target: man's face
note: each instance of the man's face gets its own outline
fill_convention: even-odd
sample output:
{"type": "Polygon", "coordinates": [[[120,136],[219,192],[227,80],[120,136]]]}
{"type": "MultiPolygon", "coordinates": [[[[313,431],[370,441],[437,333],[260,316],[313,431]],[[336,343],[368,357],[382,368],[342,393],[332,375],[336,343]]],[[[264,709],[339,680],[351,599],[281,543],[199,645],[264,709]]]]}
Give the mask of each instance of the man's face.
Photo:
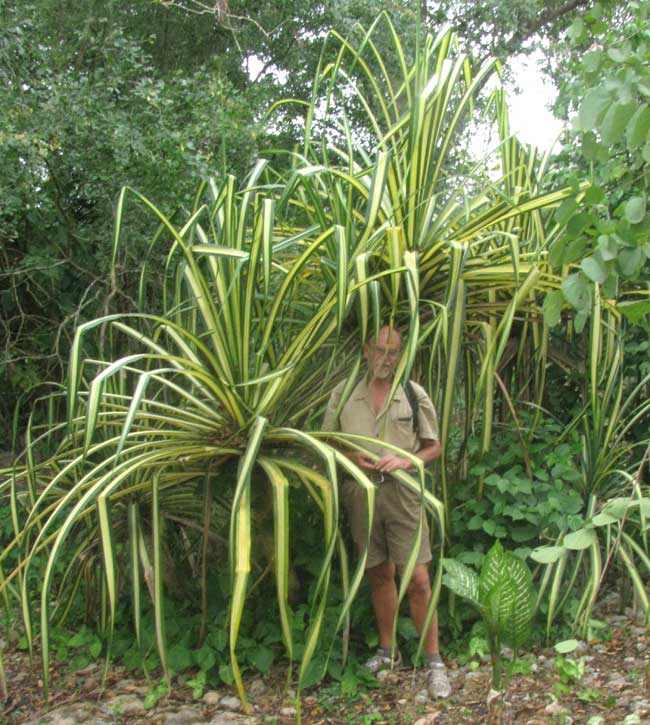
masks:
{"type": "Polygon", "coordinates": [[[392,378],[401,354],[401,340],[399,334],[394,330],[390,330],[387,328],[382,328],[376,341],[371,341],[367,343],[364,349],[364,357],[366,358],[371,378],[380,379],[387,379],[392,378]]]}

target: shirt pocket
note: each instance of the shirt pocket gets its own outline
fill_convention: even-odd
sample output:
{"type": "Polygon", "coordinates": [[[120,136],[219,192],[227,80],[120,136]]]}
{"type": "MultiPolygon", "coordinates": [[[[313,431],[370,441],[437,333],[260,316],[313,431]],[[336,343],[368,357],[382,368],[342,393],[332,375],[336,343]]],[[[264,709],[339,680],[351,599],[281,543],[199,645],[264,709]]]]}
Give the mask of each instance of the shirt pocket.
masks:
{"type": "Polygon", "coordinates": [[[392,431],[391,442],[405,449],[413,449],[415,442],[415,437],[413,421],[413,412],[407,399],[403,399],[393,406],[391,410],[390,422],[392,431]]]}

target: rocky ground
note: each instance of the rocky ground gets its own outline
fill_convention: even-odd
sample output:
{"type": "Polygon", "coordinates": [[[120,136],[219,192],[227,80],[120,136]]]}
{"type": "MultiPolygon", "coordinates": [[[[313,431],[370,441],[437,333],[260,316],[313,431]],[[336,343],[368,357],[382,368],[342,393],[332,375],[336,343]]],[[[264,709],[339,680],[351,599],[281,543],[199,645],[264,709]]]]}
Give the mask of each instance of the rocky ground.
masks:
{"type": "MultiPolygon", "coordinates": [[[[513,674],[504,698],[487,705],[487,697],[490,687],[490,665],[486,662],[476,669],[449,662],[453,693],[447,700],[434,702],[427,697],[423,673],[404,670],[383,674],[375,688],[361,688],[355,696],[341,697],[339,685],[330,683],[304,693],[302,701],[302,722],[312,725],[360,724],[423,725],[498,723],[556,724],[650,723],[650,630],[624,614],[599,614],[609,625],[601,640],[595,640],[566,656],[574,663],[559,669],[553,648],[533,652],[520,661],[517,674],[513,674]]],[[[222,724],[281,725],[297,722],[292,691],[284,692],[281,670],[265,678],[254,678],[247,683],[252,705],[249,715],[242,714],[239,700],[230,691],[208,691],[196,702],[189,687],[175,684],[171,694],[159,700],[155,706],[145,710],[146,681],[128,678],[120,668],[114,668],[108,676],[104,690],[100,690],[101,666],[92,665],[79,672],[53,671],[53,692],[48,709],[42,705],[38,675],[30,672],[25,655],[18,651],[5,654],[9,691],[0,723],[70,725],[77,723],[123,723],[131,725],[151,725],[222,724]]]]}

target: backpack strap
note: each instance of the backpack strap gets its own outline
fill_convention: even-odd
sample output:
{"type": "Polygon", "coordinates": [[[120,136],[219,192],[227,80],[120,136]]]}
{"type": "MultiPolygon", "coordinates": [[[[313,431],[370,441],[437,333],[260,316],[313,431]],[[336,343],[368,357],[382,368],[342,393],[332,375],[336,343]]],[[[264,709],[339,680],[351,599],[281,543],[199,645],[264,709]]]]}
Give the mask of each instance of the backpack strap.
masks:
{"type": "Polygon", "coordinates": [[[405,393],[411,408],[413,417],[412,422],[413,430],[418,438],[420,429],[419,422],[419,401],[414,387],[411,381],[409,379],[404,386],[405,393]]]}

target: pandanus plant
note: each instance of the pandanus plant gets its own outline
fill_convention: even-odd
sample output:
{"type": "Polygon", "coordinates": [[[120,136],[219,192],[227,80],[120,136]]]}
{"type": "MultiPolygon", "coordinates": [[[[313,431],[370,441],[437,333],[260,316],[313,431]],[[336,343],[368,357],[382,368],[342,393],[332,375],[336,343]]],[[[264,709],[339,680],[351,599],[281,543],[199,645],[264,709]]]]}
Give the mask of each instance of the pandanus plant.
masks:
{"type": "MultiPolygon", "coordinates": [[[[294,657],[288,589],[289,537],[300,535],[289,527],[290,490],[294,484],[304,488],[321,513],[322,557],[312,598],[311,617],[297,679],[301,684],[319,639],[333,571],[338,560],[342,590],[337,630],[343,629],[362,577],[365,559],[362,555],[351,575],[339,525],[339,481],[342,474],[358,481],[372,510],[374,487],[343,451],[364,446],[363,438],[310,432],[304,423],[323,405],[334,385],[345,376],[356,377],[359,360],[353,352],[356,334],[345,331],[348,311],[365,286],[383,275],[404,277],[411,293],[411,324],[417,331],[417,274],[412,256],[406,253],[402,263],[359,282],[351,276],[352,262],[339,265],[340,284],[327,288],[318,272],[325,245],[347,247],[346,230],[338,226],[289,229],[275,221],[276,199],[259,187],[264,164],[260,162],[243,190],[238,192],[233,178],[205,185],[187,222],[177,229],[151,202],[127,188],[120,197],[114,251],[119,254],[124,206],[131,197],[149,210],[162,225],[154,244],[168,243],[161,311],[104,316],[79,326],[72,347],[66,390],[50,399],[52,407],[65,398],[67,419],[41,428],[29,426],[24,468],[17,468],[8,480],[16,537],[2,556],[17,555],[19,564],[3,583],[4,592],[15,585],[20,602],[30,651],[36,638],[35,609],[39,614],[44,686],[47,693],[51,622],[64,616],[79,590],[88,598],[94,590],[105,618],[109,654],[119,597],[131,589],[135,637],[140,642],[143,601],[149,591],[161,664],[168,677],[163,561],[165,524],[200,532],[202,607],[207,605],[207,556],[216,499],[228,512],[228,543],[231,592],[229,607],[230,651],[235,683],[247,705],[237,654],[238,637],[251,572],[252,502],[258,490],[270,491],[273,500],[275,585],[281,630],[289,661],[294,657]],[[86,356],[84,343],[99,331],[99,355],[86,356]],[[46,444],[51,450],[45,459],[38,457],[46,444]]],[[[404,485],[416,488],[443,531],[442,506],[424,487],[424,473],[420,463],[414,476],[402,475],[404,485]]],[[[407,338],[401,369],[413,358],[417,337],[407,338]]]]}
{"type": "MultiPolygon", "coordinates": [[[[327,38],[310,102],[305,105],[305,136],[302,148],[291,155],[292,165],[286,188],[307,220],[324,228],[335,223],[346,229],[347,249],[330,244],[323,250],[331,256],[323,274],[328,285],[337,283],[342,254],[355,261],[355,274],[360,281],[376,270],[397,265],[407,251],[417,256],[419,296],[418,368],[439,410],[443,455],[440,468],[442,499],[447,510],[448,439],[452,428],[452,409],[464,398],[468,431],[478,420],[483,429],[483,451],[489,450],[498,370],[511,356],[514,327],[519,333],[515,354],[518,360],[530,357],[534,383],[533,400],[541,402],[547,358],[548,334],[541,307],[546,291],[558,288],[561,279],[549,269],[546,251],[560,229],[551,212],[572,190],[543,191],[542,180],[548,160],[510,136],[505,95],[500,90],[492,94],[486,112],[498,122],[501,175],[495,179],[481,162],[469,162],[460,151],[464,134],[473,127],[477,98],[498,67],[494,58],[477,68],[459,46],[456,34],[448,27],[418,40],[415,63],[408,63],[408,54],[388,16],[382,13],[367,31],[357,27],[347,38],[334,33],[327,38]],[[465,384],[459,386],[461,365],[465,384]]],[[[365,287],[360,298],[361,319],[369,304],[395,313],[408,302],[408,290],[397,276],[386,276],[365,287]]],[[[296,100],[278,102],[279,112],[296,100]]]]}

